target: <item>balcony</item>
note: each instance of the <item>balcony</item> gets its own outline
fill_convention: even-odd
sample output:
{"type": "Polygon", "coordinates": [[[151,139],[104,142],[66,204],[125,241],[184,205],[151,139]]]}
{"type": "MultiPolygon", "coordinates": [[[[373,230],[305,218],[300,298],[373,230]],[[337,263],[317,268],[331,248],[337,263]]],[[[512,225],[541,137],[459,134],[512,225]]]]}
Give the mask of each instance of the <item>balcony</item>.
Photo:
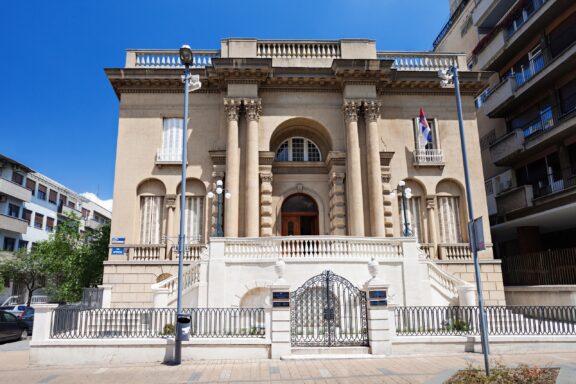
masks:
{"type": "Polygon", "coordinates": [[[96,230],[102,226],[104,224],[93,219],[87,219],[86,221],[85,219],[84,227],[89,229],[96,230]]]}
{"type": "MultiPolygon", "coordinates": [[[[180,60],[179,54],[179,50],[152,50],[141,49],[137,50],[129,50],[127,51],[125,68],[165,68],[169,69],[174,68],[184,68],[180,60]]],[[[215,58],[220,57],[220,51],[216,50],[192,50],[193,60],[192,68],[203,68],[212,66],[212,59],[215,58]]]]}
{"type": "Polygon", "coordinates": [[[79,217],[82,217],[82,212],[74,208],[70,207],[66,205],[59,205],[58,210],[58,214],[64,216],[68,216],[72,214],[79,217]]]}
{"type": "Polygon", "coordinates": [[[472,20],[474,25],[479,28],[492,28],[499,22],[504,14],[509,11],[511,7],[517,0],[476,0],[476,6],[472,13],[472,20]]]}
{"type": "Polygon", "coordinates": [[[564,112],[557,104],[546,108],[540,111],[540,116],[533,120],[496,140],[490,147],[490,153],[492,161],[498,166],[509,165],[521,158],[524,158],[538,151],[545,146],[555,142],[559,142],[572,134],[576,123],[576,98],[566,103],[568,110],[564,112]]]}
{"type": "Polygon", "coordinates": [[[514,97],[514,92],[516,88],[516,82],[514,77],[508,77],[493,88],[491,88],[484,98],[483,102],[480,107],[481,112],[491,117],[500,111],[504,107],[506,103],[514,97]]]}
{"type": "Polygon", "coordinates": [[[413,164],[415,167],[428,166],[444,166],[444,162],[443,153],[442,149],[416,149],[413,153],[413,164]]]}
{"type": "Polygon", "coordinates": [[[21,234],[26,234],[28,226],[28,222],[24,220],[10,216],[2,214],[0,214],[0,230],[4,230],[21,234]]]}
{"type": "Polygon", "coordinates": [[[524,135],[522,129],[516,129],[501,137],[494,142],[490,147],[490,155],[493,162],[497,165],[504,165],[513,157],[524,149],[523,142],[524,144],[524,135]]]}
{"type": "Polygon", "coordinates": [[[14,198],[28,203],[31,199],[31,191],[18,184],[6,179],[0,178],[0,195],[7,195],[14,198]]]}
{"type": "MultiPolygon", "coordinates": [[[[490,32],[483,38],[479,42],[472,52],[477,58],[477,70],[497,70],[507,62],[514,58],[516,54],[532,41],[536,34],[543,30],[559,15],[566,10],[570,3],[568,0],[539,0],[534,2],[534,9],[530,14],[521,11],[523,16],[515,19],[511,17],[505,16],[503,21],[494,26],[490,32]]],[[[486,4],[488,13],[490,10],[490,4],[486,4]]],[[[483,0],[480,4],[486,1],[491,2],[488,0],[483,0]]]]}
{"type": "Polygon", "coordinates": [[[172,148],[160,148],[157,150],[155,162],[157,166],[168,165],[182,165],[182,153],[181,148],[176,149],[172,148]]]}
{"type": "Polygon", "coordinates": [[[511,212],[530,207],[533,205],[533,187],[530,185],[524,185],[519,187],[513,188],[496,195],[496,201],[498,213],[504,215],[511,212]]]}
{"type": "MultiPolygon", "coordinates": [[[[138,262],[155,262],[178,261],[178,252],[177,247],[164,244],[111,244],[108,248],[121,250],[121,253],[115,253],[111,251],[110,259],[122,260],[138,262]]],[[[184,251],[184,262],[200,260],[207,248],[205,244],[186,244],[184,251]]]]}

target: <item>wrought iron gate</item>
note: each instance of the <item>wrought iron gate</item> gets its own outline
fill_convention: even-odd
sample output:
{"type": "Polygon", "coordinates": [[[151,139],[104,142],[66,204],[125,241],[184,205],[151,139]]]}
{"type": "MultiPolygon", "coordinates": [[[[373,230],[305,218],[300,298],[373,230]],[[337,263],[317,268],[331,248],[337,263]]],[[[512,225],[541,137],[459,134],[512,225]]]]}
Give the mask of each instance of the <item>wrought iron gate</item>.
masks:
{"type": "Polygon", "coordinates": [[[290,302],[291,322],[291,340],[292,346],[368,346],[367,312],[366,308],[367,304],[365,292],[361,291],[346,279],[329,271],[325,271],[321,274],[313,277],[307,281],[299,288],[291,294],[290,302]]]}

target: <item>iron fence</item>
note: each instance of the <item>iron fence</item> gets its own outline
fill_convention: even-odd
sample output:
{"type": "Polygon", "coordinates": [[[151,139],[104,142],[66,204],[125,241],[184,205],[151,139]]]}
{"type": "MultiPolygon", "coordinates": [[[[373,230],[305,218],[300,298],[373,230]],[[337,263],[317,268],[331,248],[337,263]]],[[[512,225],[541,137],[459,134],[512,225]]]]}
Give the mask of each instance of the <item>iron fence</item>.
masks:
{"type": "MultiPolygon", "coordinates": [[[[576,335],[576,306],[486,306],[488,331],[489,335],[576,335]]],[[[396,334],[400,336],[457,336],[480,335],[479,314],[479,306],[466,306],[462,307],[454,306],[435,306],[423,307],[396,307],[395,314],[396,334]]]]}
{"type": "MultiPolygon", "coordinates": [[[[90,309],[82,307],[69,308],[59,307],[53,311],[50,337],[56,339],[86,339],[109,338],[144,338],[173,337],[175,332],[176,318],[176,308],[130,308],[90,309]]],[[[181,311],[191,317],[191,327],[190,338],[216,338],[233,337],[252,338],[265,336],[265,316],[263,308],[188,308],[181,311]]]]}
{"type": "Polygon", "coordinates": [[[102,303],[104,288],[83,288],[82,295],[82,306],[88,308],[102,308],[102,303]]]}
{"type": "Polygon", "coordinates": [[[565,248],[518,255],[509,255],[502,258],[502,269],[504,284],[508,286],[541,285],[569,285],[576,284],[576,248],[565,248]]]}

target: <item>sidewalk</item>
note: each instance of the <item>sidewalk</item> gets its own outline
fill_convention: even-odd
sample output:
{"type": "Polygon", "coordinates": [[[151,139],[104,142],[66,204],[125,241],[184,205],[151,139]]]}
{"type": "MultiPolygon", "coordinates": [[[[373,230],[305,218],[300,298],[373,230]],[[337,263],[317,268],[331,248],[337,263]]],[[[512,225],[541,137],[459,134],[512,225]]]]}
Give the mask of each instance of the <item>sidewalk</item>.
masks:
{"type": "MultiPolygon", "coordinates": [[[[218,382],[235,383],[428,383],[441,383],[458,369],[466,367],[469,361],[478,367],[482,367],[482,355],[466,353],[441,356],[415,356],[387,357],[375,359],[289,361],[275,360],[226,360],[186,361],[180,366],[168,366],[160,363],[117,366],[28,367],[28,351],[0,351],[0,382],[21,384],[92,383],[214,383],[218,382]]],[[[495,355],[491,357],[512,366],[520,363],[543,366],[558,366],[562,367],[561,376],[566,378],[565,383],[576,382],[576,353],[538,353],[495,355]]]]}

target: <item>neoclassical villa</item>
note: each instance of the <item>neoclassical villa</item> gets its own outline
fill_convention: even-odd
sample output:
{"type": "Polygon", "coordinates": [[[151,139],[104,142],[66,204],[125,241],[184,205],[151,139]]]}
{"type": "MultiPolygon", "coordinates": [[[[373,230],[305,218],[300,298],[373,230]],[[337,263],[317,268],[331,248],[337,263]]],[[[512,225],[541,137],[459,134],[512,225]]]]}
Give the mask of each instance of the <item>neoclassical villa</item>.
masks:
{"type": "Polygon", "coordinates": [[[110,257],[105,263],[104,283],[112,288],[112,307],[175,306],[180,210],[180,194],[185,193],[186,245],[184,259],[184,307],[261,307],[270,305],[269,287],[278,277],[274,267],[280,258],[285,264],[281,276],[292,291],[327,269],[360,288],[370,277],[367,266],[372,259],[379,265],[379,278],[389,285],[389,300],[404,305],[449,305],[462,301],[462,288],[474,283],[473,262],[468,244],[466,199],[454,88],[442,88],[436,71],[455,65],[459,66],[474,214],[484,217],[486,248],[479,256],[487,305],[503,305],[504,301],[500,262],[493,259],[473,96],[484,87],[489,73],[467,71],[465,55],[439,53],[377,51],[375,41],[358,39],[326,41],[223,39],[218,50],[193,50],[194,62],[191,72],[200,76],[201,88],[189,94],[186,191],[180,190],[183,117],[183,69],[176,50],[127,50],[125,67],[105,69],[120,103],[110,257]],[[419,112],[422,107],[431,132],[423,144],[419,112]],[[410,187],[412,197],[403,201],[402,190],[410,187]]]}

